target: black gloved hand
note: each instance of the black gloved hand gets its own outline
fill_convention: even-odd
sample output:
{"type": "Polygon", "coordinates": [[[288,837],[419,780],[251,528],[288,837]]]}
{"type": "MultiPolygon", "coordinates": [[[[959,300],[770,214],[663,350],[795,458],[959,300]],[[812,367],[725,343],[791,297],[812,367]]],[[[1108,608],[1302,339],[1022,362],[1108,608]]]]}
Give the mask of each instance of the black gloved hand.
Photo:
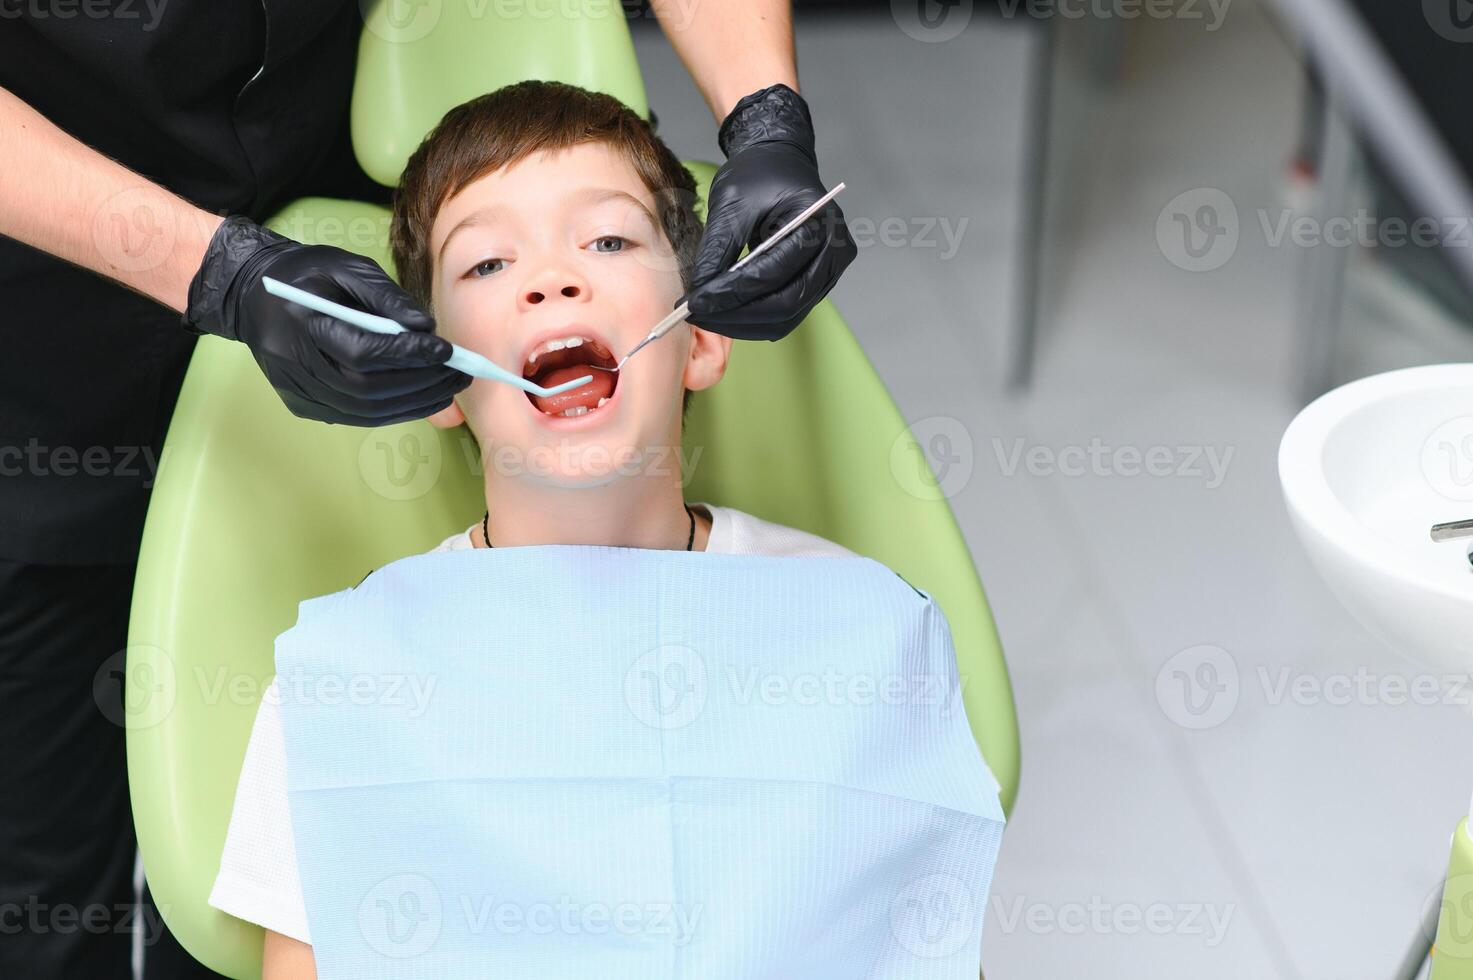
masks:
{"type": "Polygon", "coordinates": [[[245,343],[289,410],[300,418],[371,427],[424,418],[449,405],[453,395],[471,384],[471,376],[444,365],[452,353],[450,342],[432,333],[435,323],[373,260],[335,247],[303,245],[238,216],[226,219],[213,236],[190,288],[183,320],[187,329],[245,343]],[[408,329],[397,335],[375,333],[267,294],[260,280],[267,275],[334,301],[394,319],[408,329]]]}
{"type": "Polygon", "coordinates": [[[858,252],[839,206],[833,200],[783,240],[739,270],[729,272],[745,245],[754,248],[826,193],[816,163],[812,122],[805,99],[781,82],[742,98],[723,122],[717,139],[728,160],[713,177],[708,197],[706,226],[693,271],[691,288],[682,298],[690,307],[689,323],[738,339],[779,340],[793,330],[827,294],[858,252]]]}

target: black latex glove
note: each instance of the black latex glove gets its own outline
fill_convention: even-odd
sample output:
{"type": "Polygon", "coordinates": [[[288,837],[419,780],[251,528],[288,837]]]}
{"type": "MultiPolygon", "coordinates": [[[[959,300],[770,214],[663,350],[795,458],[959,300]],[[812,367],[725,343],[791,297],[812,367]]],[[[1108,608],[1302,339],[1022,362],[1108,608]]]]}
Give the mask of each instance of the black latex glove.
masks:
{"type": "Polygon", "coordinates": [[[215,233],[189,290],[183,325],[194,333],[208,333],[245,343],[289,410],[299,418],[370,427],[423,418],[451,404],[452,396],[472,383],[471,376],[444,365],[451,354],[451,343],[432,333],[435,323],[373,260],[332,246],[303,245],[238,216],[226,219],[215,233]],[[394,319],[408,329],[397,335],[375,333],[268,294],[260,281],[265,275],[339,303],[394,319]]]}
{"type": "Polygon", "coordinates": [[[812,120],[805,99],[789,87],[779,83],[742,98],[721,125],[717,140],[728,161],[714,175],[708,196],[706,228],[694,266],[691,287],[682,299],[690,304],[690,323],[738,339],[778,340],[787,335],[825,297],[858,252],[837,201],[832,201],[774,247],[735,272],[730,271],[746,245],[753,249],[827,192],[820,179],[815,154],[812,120]]]}

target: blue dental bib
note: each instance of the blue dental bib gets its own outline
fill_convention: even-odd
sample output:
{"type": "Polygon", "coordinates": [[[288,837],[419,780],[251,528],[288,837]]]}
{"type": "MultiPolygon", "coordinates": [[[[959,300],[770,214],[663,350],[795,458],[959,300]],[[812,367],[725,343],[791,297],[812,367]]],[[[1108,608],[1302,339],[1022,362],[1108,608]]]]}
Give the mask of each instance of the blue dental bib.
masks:
{"type": "Polygon", "coordinates": [[[935,603],[877,561],[856,557],[793,558],[560,545],[428,553],[395,561],[351,589],[301,602],[297,624],[277,637],[276,654],[295,850],[319,977],[527,980],[856,980],[862,978],[977,980],[985,900],[1004,825],[997,784],[975,744],[964,712],[949,627],[935,603]]]}

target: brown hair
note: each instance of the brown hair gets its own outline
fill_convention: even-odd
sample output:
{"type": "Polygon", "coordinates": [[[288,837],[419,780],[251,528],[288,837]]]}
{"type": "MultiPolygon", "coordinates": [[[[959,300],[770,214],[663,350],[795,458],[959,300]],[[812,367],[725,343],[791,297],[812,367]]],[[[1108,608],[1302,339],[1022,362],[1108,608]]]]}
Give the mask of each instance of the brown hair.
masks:
{"type": "MultiPolygon", "coordinates": [[[[401,285],[423,306],[430,308],[433,261],[429,241],[434,220],[444,203],[479,178],[517,163],[535,152],[570,148],[588,142],[604,142],[623,155],[655,199],[656,217],[677,260],[683,289],[687,289],[704,225],[696,212],[696,184],[692,175],[654,132],[649,123],[614,97],[560,82],[532,80],[509,85],[466,102],[450,110],[410,157],[394,193],[389,242],[401,285]]],[[[683,410],[690,403],[687,390],[683,410]]]]}
{"type": "Polygon", "coordinates": [[[696,185],[691,175],[643,118],[613,97],[555,81],[523,81],[478,97],[451,109],[410,158],[394,193],[390,243],[401,284],[421,304],[429,307],[433,264],[428,242],[433,221],[444,203],[475,180],[516,163],[536,152],[569,148],[588,142],[605,142],[623,155],[655,199],[656,216],[679,263],[682,286],[687,288],[703,226],[695,211],[696,185]]]}

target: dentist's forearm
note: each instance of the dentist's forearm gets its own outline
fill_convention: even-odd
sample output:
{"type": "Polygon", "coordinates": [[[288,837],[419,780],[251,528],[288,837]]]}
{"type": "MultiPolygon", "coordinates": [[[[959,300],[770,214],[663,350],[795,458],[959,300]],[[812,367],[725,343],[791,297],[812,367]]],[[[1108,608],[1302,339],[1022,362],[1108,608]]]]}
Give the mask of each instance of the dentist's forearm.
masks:
{"type": "Polygon", "coordinates": [[[108,277],[177,311],[184,311],[189,286],[221,217],[203,210],[74,139],[7,90],[0,88],[0,160],[5,161],[5,179],[0,182],[0,233],[108,277]]]}
{"type": "Polygon", "coordinates": [[[686,67],[719,124],[742,97],[780,82],[798,91],[790,0],[653,0],[651,4],[665,34],[686,67]]]}

